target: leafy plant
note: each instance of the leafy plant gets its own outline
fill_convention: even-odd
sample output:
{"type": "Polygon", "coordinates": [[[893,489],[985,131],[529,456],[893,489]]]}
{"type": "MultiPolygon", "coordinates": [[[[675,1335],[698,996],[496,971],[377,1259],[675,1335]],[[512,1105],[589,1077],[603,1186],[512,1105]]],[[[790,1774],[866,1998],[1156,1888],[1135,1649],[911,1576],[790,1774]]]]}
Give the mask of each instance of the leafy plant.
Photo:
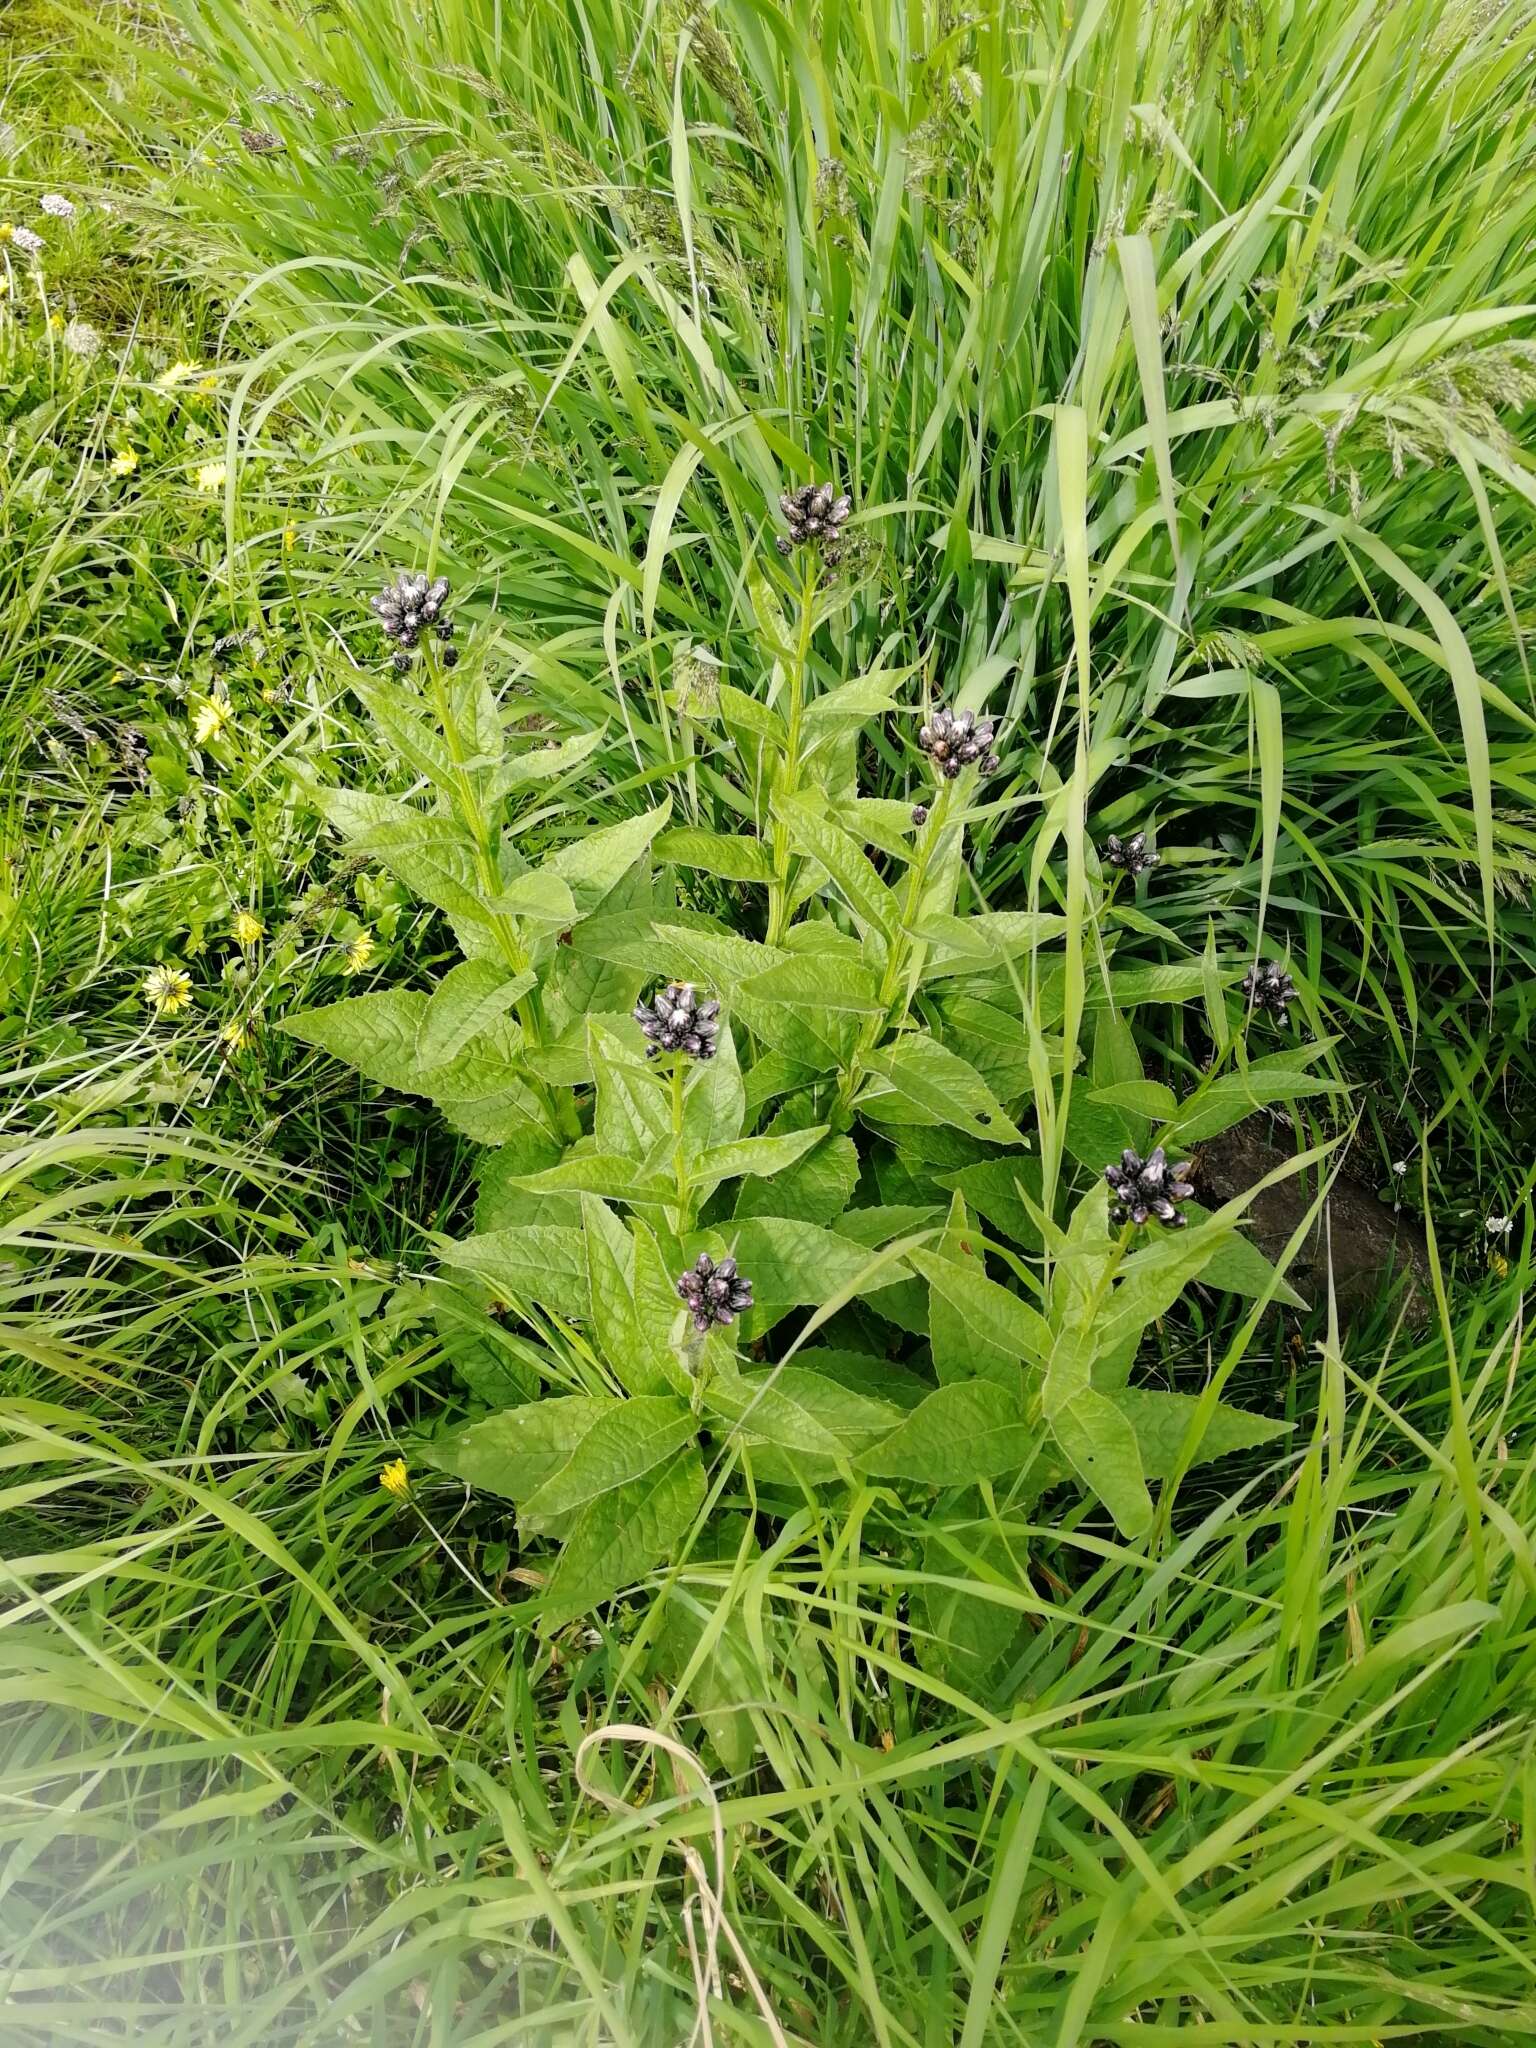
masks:
{"type": "MultiPolygon", "coordinates": [[[[1027,1501],[1070,1472],[1136,1537],[1152,1525],[1147,1480],[1277,1433],[1261,1417],[1128,1384],[1141,1335],[1195,1281],[1268,1300],[1299,1300],[1237,1231],[1242,1200],[1142,1246],[1133,1223],[1111,1233],[1102,1178],[1077,1195],[1043,1165],[1019,1119],[1061,1130],[1072,1158],[1096,1168],[1123,1146],[1210,1136],[1254,1110],[1332,1086],[1307,1071],[1319,1048],[1217,1067],[1185,1102],[1147,1079],[1117,1003],[1148,991],[1145,971],[1105,964],[1088,1073],[1074,1079],[1059,1025],[1069,962],[1046,946],[1060,919],[974,907],[964,848],[989,732],[939,785],[921,825],[856,791],[854,742],[882,678],[808,689],[808,647],[847,591],[814,563],[792,588],[757,599],[780,684],[754,721],[753,748],[720,749],[747,832],[668,829],[669,801],[528,858],[539,809],[573,815],[602,731],[516,746],[479,661],[423,643],[419,693],[400,680],[355,685],[398,769],[429,801],[324,786],[308,792],[356,858],[379,863],[446,920],[464,957],[425,989],[393,987],[285,1018],[282,1028],[383,1085],[426,1095],[458,1130],[495,1150],[480,1197],[485,1228],[441,1248],[446,1265],[543,1335],[539,1372],[552,1396],[488,1415],[427,1449],[429,1462],[518,1502],[522,1536],[561,1542],[543,1610],[553,1625],[578,1615],[670,1554],[696,1519],[710,1478],[738,1462],[766,1487],[998,1484],[1027,1501]],[[690,905],[703,874],[758,888],[759,940],[690,905]],[[810,1340],[831,1325],[858,1341],[826,1355],[810,1340]],[[884,1160],[908,1199],[880,1199],[884,1160]],[[779,638],[779,596],[799,624],[779,638]]],[[[1211,959],[1193,984],[1220,1007],[1236,974],[1211,959]]],[[[1173,1182],[1165,1219],[1182,1224],[1188,1188],[1173,1182]]],[[[923,736],[955,730],[936,713],[923,736]]]]}

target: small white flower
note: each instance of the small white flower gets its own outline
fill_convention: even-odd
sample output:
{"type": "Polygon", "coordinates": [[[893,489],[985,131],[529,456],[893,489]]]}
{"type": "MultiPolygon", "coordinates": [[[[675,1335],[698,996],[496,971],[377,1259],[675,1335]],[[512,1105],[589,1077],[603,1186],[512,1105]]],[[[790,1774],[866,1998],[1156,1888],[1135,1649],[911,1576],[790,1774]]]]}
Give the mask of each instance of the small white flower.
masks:
{"type": "Polygon", "coordinates": [[[40,254],[45,245],[42,237],[24,226],[18,226],[13,229],[11,238],[14,246],[25,254],[33,256],[40,254]]]}
{"type": "Polygon", "coordinates": [[[1399,1178],[1405,1177],[1409,1169],[1407,1161],[1397,1161],[1392,1164],[1392,1173],[1399,1178]]]}
{"type": "Polygon", "coordinates": [[[1487,1235],[1491,1238],[1503,1237],[1509,1235],[1513,1227],[1513,1218],[1497,1214],[1490,1214],[1486,1220],[1485,1227],[1487,1235]]]}
{"type": "Polygon", "coordinates": [[[102,345],[102,337],[98,329],[88,321],[76,319],[68,323],[63,332],[64,347],[71,354],[83,360],[90,360],[99,353],[102,345]]]}
{"type": "Polygon", "coordinates": [[[74,217],[77,210],[75,204],[64,195],[52,192],[43,195],[39,202],[40,210],[45,214],[57,219],[68,220],[74,217]]]}

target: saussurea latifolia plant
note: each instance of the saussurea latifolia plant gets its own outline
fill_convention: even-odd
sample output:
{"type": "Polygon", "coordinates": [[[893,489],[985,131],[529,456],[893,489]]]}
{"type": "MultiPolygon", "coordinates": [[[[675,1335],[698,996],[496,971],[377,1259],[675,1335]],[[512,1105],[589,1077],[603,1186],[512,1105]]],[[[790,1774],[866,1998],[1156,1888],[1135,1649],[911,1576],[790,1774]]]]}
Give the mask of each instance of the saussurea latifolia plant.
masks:
{"type": "MultiPolygon", "coordinates": [[[[761,1510],[789,1512],[822,1487],[1003,1488],[1024,1499],[1073,1482],[1102,1502],[1128,1537],[1153,1527],[1150,1483],[1277,1431],[1264,1417],[1135,1383],[1142,1336],[1190,1285],[1251,1299],[1299,1299],[1238,1229],[1243,1203],[1205,1212],[1189,1165],[1168,1163],[1258,1107],[1329,1091],[1308,1051],[1247,1055],[1240,961],[1141,962],[1101,933],[1102,970],[1070,1048],[1063,917],[981,904],[970,891],[965,844],[978,804],[997,802],[1006,738],[982,706],[902,702],[919,661],[839,677],[833,627],[857,569],[847,498],[818,485],[784,502],[789,544],[753,589],[768,677],[760,698],[720,683],[721,736],[707,762],[738,831],[670,824],[672,798],[612,817],[602,728],[557,736],[498,694],[492,636],[453,640],[444,579],[399,575],[375,606],[393,657],[387,679],[354,684],[398,773],[396,795],[316,785],[308,792],[357,860],[378,863],[437,913],[460,958],[445,971],[288,1018],[285,1029],[387,1087],[426,1096],[483,1151],[473,1229],[437,1241],[438,1271],[415,1285],[422,1313],[475,1333],[463,1426],[418,1449],[419,1459],[516,1504],[524,1539],[559,1539],[541,1601],[556,1620],[582,1612],[672,1553],[725,1471],[741,1472],[761,1510]],[[1184,1098],[1144,1072],[1132,1017],[1148,1005],[1200,1001],[1219,1036],[1209,1071],[1184,1098]],[[913,762],[921,803],[861,793],[858,741],[875,720],[913,762]],[[1047,1205],[1037,1137],[1053,1118],[1066,1163],[1047,1205]]],[[[1118,864],[1149,864],[1140,834],[1118,864]]]]}

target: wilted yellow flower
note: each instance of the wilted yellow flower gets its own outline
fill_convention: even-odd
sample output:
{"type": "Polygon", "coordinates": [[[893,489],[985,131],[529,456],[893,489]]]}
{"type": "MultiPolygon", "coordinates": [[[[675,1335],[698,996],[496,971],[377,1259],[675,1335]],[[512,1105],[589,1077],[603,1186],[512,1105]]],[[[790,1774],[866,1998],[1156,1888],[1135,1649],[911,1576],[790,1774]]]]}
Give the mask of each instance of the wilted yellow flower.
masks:
{"type": "Polygon", "coordinates": [[[202,493],[211,495],[221,490],[226,480],[227,466],[221,462],[213,462],[202,465],[198,470],[196,476],[197,489],[202,493]]]}
{"type": "Polygon", "coordinates": [[[297,528],[290,524],[284,528],[282,536],[282,549],[284,553],[290,553],[294,551],[297,541],[297,528]]]}
{"type": "Polygon", "coordinates": [[[236,1017],[223,1025],[218,1034],[220,1043],[228,1054],[236,1054],[248,1047],[253,1036],[249,1021],[236,1017]]]}
{"type": "Polygon", "coordinates": [[[192,980],[185,970],[162,964],[153,968],[141,986],[144,1000],[160,1015],[172,1016],[189,1007],[192,1001],[192,980]]]}
{"type": "Polygon", "coordinates": [[[138,458],[136,453],[127,447],[121,447],[116,450],[110,466],[112,473],[117,476],[125,477],[134,473],[138,466],[138,458]]]}
{"type": "Polygon", "coordinates": [[[408,1496],[410,1483],[405,1459],[398,1457],[383,1468],[379,1476],[379,1485],[396,1500],[403,1500],[408,1496]]]}
{"type": "Polygon", "coordinates": [[[363,928],[352,940],[346,949],[342,964],[342,972],[349,976],[354,976],[364,971],[370,963],[376,951],[376,943],[371,933],[363,928]]]}
{"type": "Polygon", "coordinates": [[[156,381],[159,388],[163,390],[170,390],[199,373],[202,366],[195,361],[179,360],[167,368],[156,381]]]}
{"type": "Polygon", "coordinates": [[[205,745],[217,738],[232,720],[232,710],[227,700],[219,697],[210,697],[202,702],[196,709],[193,716],[193,736],[196,744],[205,745]]]}
{"type": "Polygon", "coordinates": [[[236,943],[243,948],[252,948],[264,935],[264,925],[261,919],[247,909],[241,909],[233,919],[232,930],[236,943]]]}

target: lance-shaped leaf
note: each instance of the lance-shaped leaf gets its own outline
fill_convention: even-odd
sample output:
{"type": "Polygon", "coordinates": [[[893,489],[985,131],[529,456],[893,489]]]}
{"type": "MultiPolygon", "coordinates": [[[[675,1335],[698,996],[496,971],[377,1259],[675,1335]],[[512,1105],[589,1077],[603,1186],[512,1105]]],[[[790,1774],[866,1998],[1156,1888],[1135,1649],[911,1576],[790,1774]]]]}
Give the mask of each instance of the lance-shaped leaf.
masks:
{"type": "Polygon", "coordinates": [[[738,882],[769,883],[775,878],[771,853],[761,840],[744,835],[723,835],[698,828],[673,828],[657,836],[653,849],[657,862],[696,869],[738,882]]]}
{"type": "Polygon", "coordinates": [[[815,1146],[828,1132],[826,1124],[803,1130],[737,1140],[713,1147],[700,1154],[692,1168],[692,1177],[703,1187],[712,1188],[727,1180],[744,1176],[769,1177],[792,1165],[815,1146]]]}
{"type": "MultiPolygon", "coordinates": [[[[1023,1135],[973,1067],[927,1033],[909,1032],[867,1056],[866,1067],[885,1082],[900,1104],[910,1105],[923,1120],[949,1125],[991,1144],[1019,1144],[1023,1135]]],[[[899,1113],[881,1092],[873,1092],[861,1099],[860,1107],[880,1121],[900,1121],[899,1113]]]]}
{"type": "Polygon", "coordinates": [[[1130,1419],[1110,1397],[1084,1385],[1053,1409],[1050,1420],[1051,1432],[1082,1483],[1108,1509],[1122,1533],[1130,1539],[1142,1535],[1151,1524],[1152,1511],[1135,1430],[1130,1419]]]}
{"type": "Polygon", "coordinates": [[[531,1497],[548,1477],[560,1469],[597,1419],[623,1405],[614,1397],[581,1395],[549,1398],[509,1408],[431,1440],[416,1451],[422,1462],[462,1480],[465,1484],[519,1502],[531,1497]]]}
{"type": "Polygon", "coordinates": [[[587,1314],[589,1297],[584,1232],[574,1226],[529,1224],[476,1234],[464,1239],[444,1242],[439,1249],[442,1262],[480,1277],[503,1299],[541,1304],[570,1319],[581,1319],[587,1314]]]}
{"type": "Polygon", "coordinates": [[[697,1451],[690,1446],[633,1480],[590,1502],[577,1516],[566,1537],[540,1607],[545,1625],[557,1627],[582,1615],[677,1551],[703,1506],[706,1477],[697,1451]]]}
{"type": "Polygon", "coordinates": [[[583,914],[595,908],[612,891],[632,866],[645,854],[670,814],[670,800],[645,813],[571,841],[544,862],[538,873],[556,876],[570,887],[578,909],[583,914]]]}
{"type": "Polygon", "coordinates": [[[859,1454],[858,1467],[871,1476],[917,1480],[933,1486],[967,1485],[1020,1470],[1030,1460],[1042,1441],[1041,1426],[1025,1421],[1018,1400],[991,1381],[955,1382],[932,1391],[889,1435],[859,1454]]]}
{"type": "Polygon", "coordinates": [[[670,1393],[627,1399],[597,1416],[568,1459],[520,1504],[519,1526],[526,1535],[544,1531],[560,1519],[637,1480],[670,1457],[694,1436],[698,1424],[685,1403],[670,1393]]]}
{"type": "Polygon", "coordinates": [[[638,1050],[639,1033],[634,1048],[589,1019],[587,1048],[596,1091],[593,1133],[596,1146],[604,1153],[639,1161],[670,1134],[669,1107],[655,1070],[638,1050]]]}
{"type": "Polygon", "coordinates": [[[786,826],[798,851],[809,855],[826,870],[861,926],[888,938],[895,932],[899,919],[897,902],[853,838],[831,819],[824,799],[801,794],[790,797],[778,795],[772,800],[775,816],[786,826]]]}
{"type": "Polygon", "coordinates": [[[475,1038],[512,1010],[519,999],[535,984],[532,971],[510,977],[488,960],[465,961],[450,969],[429,998],[418,1027],[416,1053],[423,1068],[440,1067],[453,1059],[475,1038]]]}
{"type": "MultiPolygon", "coordinates": [[[[907,1254],[910,1263],[927,1279],[934,1294],[946,1304],[974,1349],[982,1355],[1000,1354],[1027,1368],[1028,1378],[1039,1382],[1052,1349],[1052,1334],[1044,1319],[1017,1296],[986,1276],[979,1254],[968,1263],[920,1247],[907,1254]]],[[[1017,1375],[999,1382],[1018,1393],[1020,1382],[1017,1375]]]]}

